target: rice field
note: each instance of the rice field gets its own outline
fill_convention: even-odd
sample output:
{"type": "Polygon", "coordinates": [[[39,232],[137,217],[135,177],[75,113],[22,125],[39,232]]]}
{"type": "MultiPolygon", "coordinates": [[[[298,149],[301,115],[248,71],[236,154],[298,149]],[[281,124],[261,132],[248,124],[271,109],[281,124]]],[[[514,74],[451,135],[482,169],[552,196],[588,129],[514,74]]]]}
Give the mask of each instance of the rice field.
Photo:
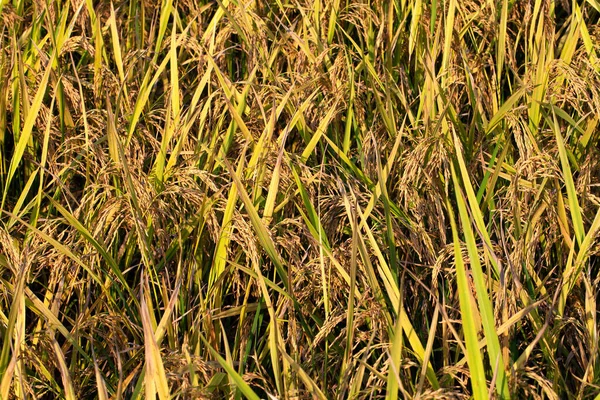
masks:
{"type": "Polygon", "coordinates": [[[596,0],[345,0],[31,0],[0,0],[0,399],[472,399],[600,399],[599,321],[600,219],[600,2],[596,0]]]}

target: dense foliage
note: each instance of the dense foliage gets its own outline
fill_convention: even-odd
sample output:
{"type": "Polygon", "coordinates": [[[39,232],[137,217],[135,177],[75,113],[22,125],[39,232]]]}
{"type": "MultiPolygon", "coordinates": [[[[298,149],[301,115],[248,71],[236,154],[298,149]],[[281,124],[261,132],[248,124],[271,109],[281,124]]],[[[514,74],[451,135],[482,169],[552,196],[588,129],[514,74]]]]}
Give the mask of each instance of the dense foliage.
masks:
{"type": "Polygon", "coordinates": [[[0,398],[207,399],[527,398],[592,398],[600,395],[600,368],[598,330],[600,194],[599,112],[600,108],[600,3],[596,0],[385,1],[297,0],[114,0],[1,0],[0,9],[0,398]]]}

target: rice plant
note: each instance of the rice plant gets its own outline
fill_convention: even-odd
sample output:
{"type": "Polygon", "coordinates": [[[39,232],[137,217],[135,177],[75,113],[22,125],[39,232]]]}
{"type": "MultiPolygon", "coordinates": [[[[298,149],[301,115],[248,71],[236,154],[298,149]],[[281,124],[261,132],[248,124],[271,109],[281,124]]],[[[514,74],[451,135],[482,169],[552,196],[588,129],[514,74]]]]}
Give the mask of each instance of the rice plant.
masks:
{"type": "Polygon", "coordinates": [[[0,399],[463,399],[600,399],[599,321],[600,189],[600,3],[596,0],[428,0],[199,0],[124,1],[60,0],[0,0],[0,399]]]}

